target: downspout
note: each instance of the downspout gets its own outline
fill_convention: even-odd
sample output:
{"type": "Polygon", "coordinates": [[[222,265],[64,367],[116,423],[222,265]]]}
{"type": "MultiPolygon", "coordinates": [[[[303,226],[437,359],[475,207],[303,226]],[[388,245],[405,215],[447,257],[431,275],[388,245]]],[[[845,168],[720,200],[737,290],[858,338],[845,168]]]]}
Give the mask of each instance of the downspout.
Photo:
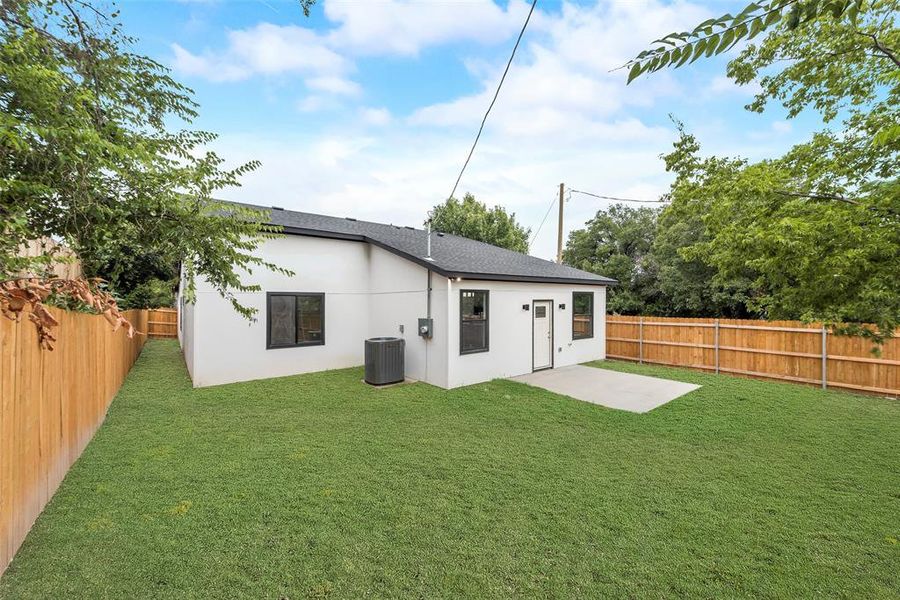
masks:
{"type": "MultiPolygon", "coordinates": [[[[427,318],[432,319],[432,271],[429,267],[427,271],[427,318]]],[[[434,260],[431,255],[431,230],[432,226],[430,213],[429,218],[426,223],[426,253],[425,260],[430,262],[434,260]]]]}
{"type": "MultiPolygon", "coordinates": [[[[431,323],[432,315],[432,269],[427,269],[426,308],[427,318],[429,319],[429,323],[431,323]]],[[[429,383],[429,338],[422,338],[425,345],[425,381],[429,383]]]]}
{"type": "MultiPolygon", "coordinates": [[[[427,272],[426,307],[426,316],[430,324],[432,317],[432,271],[429,267],[427,272]]],[[[426,243],[426,255],[425,259],[428,261],[433,261],[431,254],[431,217],[430,214],[427,222],[426,243]]],[[[429,338],[425,338],[425,375],[426,383],[429,379],[429,338]]],[[[433,330],[431,334],[433,337],[433,330]]]]}
{"type": "Polygon", "coordinates": [[[432,318],[432,271],[429,269],[427,272],[427,318],[430,319],[432,318]]]}

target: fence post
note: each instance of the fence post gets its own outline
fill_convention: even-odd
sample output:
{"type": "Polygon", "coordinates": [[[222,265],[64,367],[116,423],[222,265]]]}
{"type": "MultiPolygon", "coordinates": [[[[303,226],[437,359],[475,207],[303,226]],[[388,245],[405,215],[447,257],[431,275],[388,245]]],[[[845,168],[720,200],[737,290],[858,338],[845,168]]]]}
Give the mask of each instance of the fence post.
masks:
{"type": "Polygon", "coordinates": [[[715,350],[714,348],[715,358],[715,373],[719,375],[719,324],[720,326],[719,319],[715,320],[714,338],[714,342],[715,350]]]}
{"type": "Polygon", "coordinates": [[[822,388],[827,390],[827,331],[825,326],[823,323],[821,333],[821,366],[822,388]]]}
{"type": "Polygon", "coordinates": [[[643,364],[643,353],[642,349],[643,343],[643,316],[639,316],[639,364],[643,364]]]}

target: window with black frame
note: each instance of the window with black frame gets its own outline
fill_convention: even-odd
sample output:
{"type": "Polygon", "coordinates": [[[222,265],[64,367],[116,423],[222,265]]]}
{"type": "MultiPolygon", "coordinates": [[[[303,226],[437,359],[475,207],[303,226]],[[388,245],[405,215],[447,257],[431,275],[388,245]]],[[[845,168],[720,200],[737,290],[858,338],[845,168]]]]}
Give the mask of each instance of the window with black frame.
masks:
{"type": "Polygon", "coordinates": [[[573,316],[572,329],[573,339],[584,339],[593,337],[593,302],[594,296],[593,292],[573,292],[573,316]]]}
{"type": "Polygon", "coordinates": [[[466,354],[489,351],[489,333],[488,306],[489,292],[485,290],[461,290],[460,295],[460,354],[466,354]]]}
{"type": "Polygon", "coordinates": [[[268,349],[321,345],[325,343],[324,320],[324,293],[267,293],[267,345],[268,349]]]}

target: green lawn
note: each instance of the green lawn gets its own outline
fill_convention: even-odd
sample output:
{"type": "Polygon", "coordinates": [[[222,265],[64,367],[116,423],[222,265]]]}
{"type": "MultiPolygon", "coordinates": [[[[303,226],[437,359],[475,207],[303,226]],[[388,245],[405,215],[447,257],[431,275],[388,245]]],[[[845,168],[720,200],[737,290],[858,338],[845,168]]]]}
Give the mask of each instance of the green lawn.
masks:
{"type": "Polygon", "coordinates": [[[900,402],[781,384],[616,363],[605,367],[699,383],[705,387],[642,416],[599,407],[503,380],[446,392],[420,383],[377,390],[361,384],[361,368],[192,390],[175,343],[150,341],[111,408],[107,421],[66,479],[0,583],[2,598],[226,598],[539,596],[716,597],[899,597],[900,585],[900,402]]]}

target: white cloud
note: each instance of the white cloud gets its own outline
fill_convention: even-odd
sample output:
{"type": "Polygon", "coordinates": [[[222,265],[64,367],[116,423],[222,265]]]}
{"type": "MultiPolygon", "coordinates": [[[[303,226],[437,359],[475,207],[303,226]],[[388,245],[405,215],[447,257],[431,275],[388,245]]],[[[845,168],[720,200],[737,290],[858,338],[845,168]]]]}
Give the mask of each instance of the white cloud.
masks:
{"type": "Polygon", "coordinates": [[[349,70],[353,67],[348,60],[326,46],[320,36],[312,30],[296,26],[280,26],[267,23],[261,23],[249,29],[229,31],[227,35],[228,43],[226,50],[217,52],[206,50],[199,54],[193,53],[176,44],[171,45],[174,55],[174,68],[183,74],[202,77],[214,81],[237,81],[246,79],[255,74],[269,75],[296,74],[335,75],[349,70]]]}
{"type": "Polygon", "coordinates": [[[333,167],[345,164],[347,160],[356,155],[366,148],[372,145],[373,141],[369,138],[361,137],[356,138],[334,137],[327,137],[318,141],[314,144],[312,153],[313,163],[324,167],[333,167]]]}
{"type": "Polygon", "coordinates": [[[708,91],[713,94],[733,94],[741,96],[754,96],[763,90],[757,81],[753,81],[744,85],[739,85],[725,75],[721,75],[713,78],[709,86],[708,91]]]}
{"type": "Polygon", "coordinates": [[[451,42],[467,41],[482,44],[496,43],[505,40],[520,28],[529,7],[523,0],[510,0],[505,10],[490,0],[473,0],[464,3],[452,2],[415,2],[396,0],[369,2],[330,0],[324,6],[325,17],[338,25],[329,36],[333,47],[345,48],[355,53],[375,55],[393,54],[398,55],[415,55],[425,47],[451,42]]]}
{"type": "MultiPolygon", "coordinates": [[[[696,24],[707,13],[687,3],[668,5],[652,0],[640,3],[605,3],[592,7],[564,5],[561,15],[547,15],[538,9],[458,193],[470,191],[486,203],[506,205],[527,226],[536,228],[561,182],[605,194],[655,198],[666,189],[669,178],[657,157],[675,136],[669,128],[650,126],[628,112],[630,107],[651,105],[660,98],[681,92],[665,72],[626,88],[622,72],[608,73],[661,33],[696,24]]],[[[221,154],[240,160],[259,158],[263,169],[249,176],[231,198],[279,204],[285,207],[420,226],[426,211],[447,196],[505,64],[470,56],[460,58],[479,82],[480,91],[413,110],[409,115],[395,118],[384,108],[357,107],[358,127],[389,124],[364,136],[350,123],[336,123],[327,137],[302,144],[273,135],[226,141],[221,154]]],[[[474,41],[489,43],[491,34],[480,23],[493,20],[498,40],[513,35],[524,18],[524,3],[514,1],[504,10],[482,1],[474,5],[417,5],[401,13],[397,3],[352,6],[360,11],[355,15],[346,5],[326,4],[326,14],[345,28],[342,34],[348,53],[413,53],[427,45],[453,39],[460,15],[466,15],[475,32],[464,33],[474,41]],[[428,19],[451,19],[429,31],[428,19]],[[518,11],[513,25],[500,25],[501,20],[518,11]]],[[[580,226],[607,202],[575,197],[567,204],[566,230],[580,226]]],[[[555,255],[555,228],[546,225],[532,248],[534,254],[549,258],[555,255]]],[[[327,107],[324,91],[303,99],[297,107],[311,112],[327,107]]]]}
{"type": "MultiPolygon", "coordinates": [[[[563,60],[580,65],[594,72],[606,73],[619,67],[663,33],[690,28],[710,15],[708,10],[697,5],[679,0],[668,4],[657,0],[635,0],[627,2],[601,2],[594,6],[587,7],[564,3],[561,18],[553,20],[549,29],[555,50],[563,60]]],[[[622,79],[621,74],[616,74],[617,79],[622,79]]]]}
{"type": "Polygon", "coordinates": [[[361,87],[355,82],[345,78],[336,76],[323,76],[308,79],[304,82],[308,88],[337,95],[352,96],[357,96],[362,92],[361,87]]]}
{"type": "MultiPolygon", "coordinates": [[[[231,35],[225,53],[181,56],[184,65],[197,71],[215,68],[233,78],[258,73],[299,73],[311,93],[296,104],[302,112],[332,111],[330,122],[317,114],[315,122],[327,133],[302,138],[280,131],[222,135],[215,149],[235,163],[258,158],[264,166],[244,179],[243,187],[224,194],[225,198],[344,216],[420,226],[429,207],[446,199],[505,64],[505,51],[482,53],[476,45],[511,39],[521,25],[527,4],[513,0],[504,8],[482,1],[470,4],[325,3],[325,15],[338,25],[327,35],[285,33],[284,28],[252,28],[254,35],[302,45],[308,42],[337,55],[318,69],[265,51],[251,52],[248,40],[231,35]],[[400,113],[394,106],[364,106],[365,92],[347,76],[353,72],[353,59],[363,54],[414,55],[426,46],[457,41],[474,42],[459,58],[476,82],[476,91],[400,113]]],[[[667,189],[670,178],[659,158],[676,136],[671,125],[657,126],[640,117],[648,106],[663,114],[676,99],[691,99],[718,84],[703,79],[697,89],[684,89],[672,73],[660,72],[626,87],[623,71],[609,73],[662,34],[690,27],[710,15],[707,10],[683,1],[645,0],[637,2],[609,1],[593,6],[563,4],[560,12],[544,13],[539,6],[458,192],[470,191],[489,204],[499,204],[516,213],[521,223],[536,228],[562,180],[570,186],[612,196],[655,199],[667,189]]],[[[610,202],[575,195],[566,206],[565,231],[578,227],[610,202]]],[[[549,259],[555,255],[555,229],[551,217],[533,246],[532,253],[549,259]]],[[[716,139],[726,138],[730,125],[726,118],[716,129],[716,139]]],[[[269,48],[283,48],[282,42],[269,41],[269,48]]]]}
{"type": "Polygon", "coordinates": [[[771,125],[773,132],[780,134],[787,134],[792,132],[793,128],[792,123],[787,121],[774,121],[771,125]]]}
{"type": "MultiPolygon", "coordinates": [[[[587,7],[564,4],[560,17],[542,17],[542,29],[547,35],[532,36],[521,50],[505,83],[491,118],[490,127],[500,135],[550,135],[569,128],[590,129],[605,124],[603,120],[619,113],[628,105],[650,106],[659,98],[682,93],[669,73],[659,73],[650,78],[640,79],[626,88],[622,71],[611,71],[622,65],[662,32],[682,29],[702,20],[708,14],[705,10],[683,2],[667,5],[654,0],[639,2],[606,2],[587,7]]],[[[477,122],[490,102],[499,79],[503,63],[489,70],[482,61],[470,60],[465,64],[470,72],[481,75],[481,92],[421,108],[410,117],[411,124],[450,127],[477,122]]]]}
{"type": "MultiPolygon", "coordinates": [[[[415,55],[425,47],[454,42],[496,43],[506,40],[520,27],[528,6],[523,0],[511,0],[504,10],[490,0],[475,0],[463,4],[411,2],[396,0],[382,2],[352,2],[330,1],[325,4],[324,14],[335,26],[321,34],[310,28],[293,25],[277,25],[263,21],[250,28],[228,31],[225,49],[193,52],[178,44],[171,44],[174,68],[182,74],[200,77],[216,82],[230,82],[244,80],[256,75],[307,74],[311,73],[335,75],[352,69],[352,55],[415,55]]],[[[355,83],[340,79],[343,88],[333,93],[345,94],[355,83]]],[[[316,80],[337,83],[337,77],[316,80]]]]}
{"type": "Polygon", "coordinates": [[[322,111],[332,106],[327,97],[313,94],[305,97],[299,100],[296,105],[298,111],[305,113],[310,113],[322,111]]]}
{"type": "Polygon", "coordinates": [[[171,48],[174,54],[173,65],[176,71],[185,75],[202,77],[216,82],[235,81],[245,79],[249,74],[246,68],[240,64],[223,61],[210,54],[202,55],[193,54],[176,43],[172,43],[171,48]]]}
{"type": "Polygon", "coordinates": [[[279,26],[262,23],[249,30],[230,32],[229,37],[232,52],[256,71],[267,74],[286,72],[323,72],[332,73],[341,70],[347,66],[347,60],[332,50],[324,47],[317,33],[305,28],[296,26],[279,26]]]}
{"type": "Polygon", "coordinates": [[[365,107],[360,110],[360,115],[364,123],[377,126],[383,126],[392,122],[392,117],[390,111],[384,108],[377,108],[365,107]]]}
{"type": "MultiPolygon", "coordinates": [[[[370,136],[332,135],[305,143],[278,134],[224,137],[215,148],[235,163],[251,159],[261,159],[263,168],[243,178],[243,187],[222,194],[227,199],[272,204],[300,210],[415,226],[420,226],[428,209],[446,197],[471,142],[471,135],[443,135],[390,127],[370,136]]],[[[569,186],[613,195],[654,198],[667,189],[668,178],[656,157],[675,135],[665,130],[650,130],[642,142],[623,142],[629,129],[639,127],[633,122],[608,126],[607,134],[573,141],[536,140],[519,145],[507,139],[490,139],[481,145],[458,193],[470,191],[484,202],[506,206],[525,225],[535,229],[558,191],[558,182],[565,181],[569,186]]],[[[607,202],[576,196],[566,206],[566,231],[580,226],[607,202]]],[[[551,218],[532,248],[535,255],[550,258],[555,255],[555,222],[551,218]]]]}
{"type": "Polygon", "coordinates": [[[756,129],[749,131],[747,135],[749,139],[756,142],[783,139],[789,136],[794,131],[792,122],[783,120],[777,120],[768,124],[768,127],[756,129]]]}

